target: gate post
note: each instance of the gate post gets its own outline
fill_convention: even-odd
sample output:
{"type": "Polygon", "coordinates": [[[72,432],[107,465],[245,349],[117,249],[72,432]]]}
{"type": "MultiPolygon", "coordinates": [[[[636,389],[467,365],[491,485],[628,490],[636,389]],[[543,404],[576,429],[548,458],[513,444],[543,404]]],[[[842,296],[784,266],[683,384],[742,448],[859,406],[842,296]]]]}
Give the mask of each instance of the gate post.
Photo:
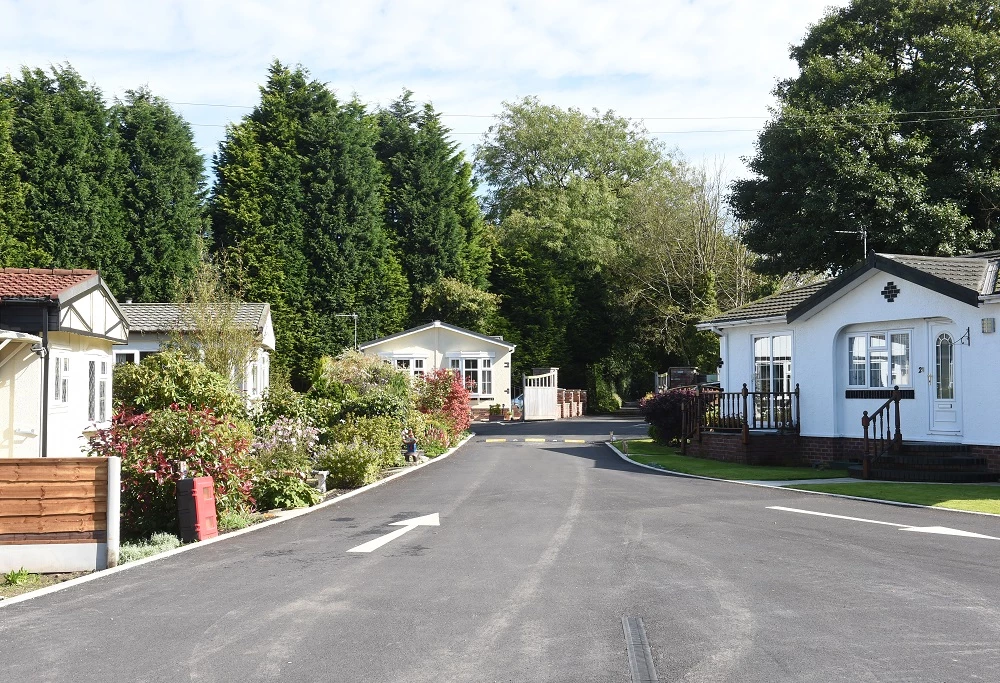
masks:
{"type": "Polygon", "coordinates": [[[741,390],[742,398],[742,437],[744,445],[748,444],[749,440],[748,394],[748,388],[746,383],[744,383],[741,390]]]}

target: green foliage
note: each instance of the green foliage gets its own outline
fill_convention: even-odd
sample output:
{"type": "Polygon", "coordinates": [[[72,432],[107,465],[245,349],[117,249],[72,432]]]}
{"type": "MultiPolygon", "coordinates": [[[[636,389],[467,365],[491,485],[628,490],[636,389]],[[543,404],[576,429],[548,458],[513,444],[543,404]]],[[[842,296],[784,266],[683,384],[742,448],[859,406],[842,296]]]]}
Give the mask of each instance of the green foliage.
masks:
{"type": "Polygon", "coordinates": [[[125,232],[126,220],[120,200],[126,168],[100,91],[86,82],[70,66],[53,66],[50,73],[23,68],[18,78],[0,77],[0,97],[12,112],[10,141],[18,159],[18,171],[24,198],[24,219],[11,228],[10,237],[22,243],[37,256],[40,251],[48,255],[48,262],[34,262],[27,265],[98,269],[113,291],[124,291],[126,279],[125,269],[132,259],[125,232]]]}
{"type": "Polygon", "coordinates": [[[37,580],[37,575],[33,574],[23,567],[19,568],[21,569],[9,571],[3,574],[5,585],[16,586],[24,586],[37,580]]]}
{"type": "Polygon", "coordinates": [[[468,429],[471,422],[470,392],[459,374],[445,369],[439,369],[425,375],[417,384],[416,407],[437,423],[445,425],[448,436],[453,439],[457,437],[468,429]]]}
{"type": "Polygon", "coordinates": [[[177,524],[176,482],[183,477],[181,463],[186,466],[186,477],[212,476],[214,482],[217,511],[247,508],[251,503],[252,456],[250,452],[252,433],[249,423],[219,419],[209,410],[175,407],[138,414],[117,413],[110,428],[100,431],[89,443],[89,456],[120,456],[122,460],[122,532],[124,537],[141,538],[157,531],[176,531],[177,524]]]}
{"type": "Polygon", "coordinates": [[[144,412],[167,408],[174,404],[182,406],[190,405],[199,408],[209,408],[219,415],[237,417],[244,417],[246,413],[246,403],[244,397],[232,388],[227,378],[210,370],[202,363],[187,357],[178,350],[166,350],[147,357],[139,364],[119,364],[114,368],[113,383],[113,395],[117,405],[138,412],[144,412]]]}
{"type": "Polygon", "coordinates": [[[452,429],[450,422],[442,416],[426,415],[424,422],[423,429],[415,432],[419,447],[427,457],[434,458],[444,453],[452,445],[452,439],[449,433],[452,429]]]}
{"type": "Polygon", "coordinates": [[[182,545],[180,538],[173,533],[157,532],[147,538],[140,540],[130,541],[126,540],[121,543],[119,551],[119,564],[135,561],[177,548],[182,545]]]}
{"type": "Polygon", "coordinates": [[[316,401],[308,394],[297,392],[292,388],[287,370],[279,366],[272,366],[269,387],[263,398],[255,408],[253,416],[253,422],[259,433],[274,423],[280,418],[284,417],[303,420],[311,424],[317,414],[316,401]]]}
{"type": "Polygon", "coordinates": [[[292,70],[275,61],[261,90],[261,103],[228,133],[213,161],[217,177],[211,200],[214,247],[241,269],[247,298],[271,302],[277,341],[277,358],[291,369],[293,383],[301,387],[319,355],[335,353],[353,343],[353,325],[337,314],[358,313],[359,336],[370,338],[401,329],[409,296],[405,277],[392,252],[383,226],[382,175],[373,148],[378,133],[359,102],[340,104],[329,89],[301,68],[292,70]]]}
{"type": "Polygon", "coordinates": [[[196,263],[189,284],[178,289],[178,304],[182,312],[182,319],[171,335],[170,346],[180,350],[190,359],[200,361],[209,369],[222,376],[228,378],[233,389],[240,390],[250,361],[255,358],[260,342],[257,326],[239,318],[243,301],[224,281],[222,269],[216,264],[206,261],[196,263]]]}
{"type": "Polygon", "coordinates": [[[419,293],[422,297],[419,308],[423,321],[441,320],[451,324],[484,334],[491,334],[500,327],[499,310],[500,297],[453,278],[442,278],[420,289],[419,293]]]}
{"type": "Polygon", "coordinates": [[[401,421],[412,407],[412,399],[410,379],[407,372],[396,368],[381,359],[364,355],[356,351],[347,351],[336,357],[323,357],[316,364],[312,380],[312,395],[328,401],[316,407],[320,422],[329,425],[351,414],[361,416],[389,416],[401,421]]]}
{"type": "Polygon", "coordinates": [[[403,465],[403,460],[401,452],[403,423],[400,419],[388,416],[366,416],[348,415],[345,419],[329,428],[326,434],[327,441],[332,443],[347,444],[355,442],[363,443],[376,454],[379,464],[383,469],[403,465]]]}
{"type": "Polygon", "coordinates": [[[238,530],[265,521],[272,517],[263,513],[255,512],[250,507],[225,510],[217,513],[217,525],[220,534],[238,530]]]}
{"type": "Polygon", "coordinates": [[[412,324],[418,323],[415,312],[419,310],[424,290],[444,278],[467,284],[472,288],[484,287],[489,253],[482,243],[483,226],[471,179],[471,168],[456,144],[448,139],[449,130],[441,124],[440,117],[429,103],[418,110],[408,90],[388,107],[376,115],[380,133],[374,149],[386,173],[385,226],[392,238],[394,252],[414,293],[412,324]]]}
{"type": "Polygon", "coordinates": [[[377,480],[382,469],[381,457],[373,448],[366,444],[357,441],[349,443],[334,443],[324,449],[317,461],[317,469],[328,471],[327,484],[329,488],[338,489],[356,488],[372,483],[377,480]]]}
{"type": "Polygon", "coordinates": [[[1000,17],[977,2],[917,2],[913,0],[855,0],[846,7],[830,9],[791,53],[798,66],[798,75],[779,84],[774,92],[779,102],[772,118],[758,138],[758,152],[747,162],[755,177],[735,182],[730,202],[739,218],[746,221],[745,243],[764,256],[758,267],[769,273],[847,268],[862,258],[860,234],[841,234],[836,231],[867,231],[870,250],[930,255],[946,255],[1000,246],[996,207],[1000,202],[1000,176],[994,162],[1000,152],[1000,121],[989,113],[1000,97],[1000,17]]]}
{"type": "Polygon", "coordinates": [[[192,279],[199,261],[202,234],[206,227],[202,205],[204,162],[195,145],[190,126],[161,98],[143,89],[126,91],[125,98],[111,106],[111,122],[117,133],[119,149],[127,171],[124,175],[121,198],[125,221],[125,237],[132,250],[130,262],[124,269],[124,287],[113,291],[120,300],[128,298],[146,302],[173,301],[179,293],[176,289],[192,279]]]}
{"type": "Polygon", "coordinates": [[[593,399],[588,401],[588,410],[595,413],[609,413],[614,412],[620,409],[622,405],[622,401],[619,395],[615,391],[611,383],[602,376],[598,374],[594,380],[594,390],[593,399]]]}
{"type": "Polygon", "coordinates": [[[254,483],[252,494],[259,509],[266,510],[278,508],[283,509],[291,509],[312,506],[322,501],[322,494],[304,480],[302,476],[295,474],[285,474],[265,478],[254,483]]]}

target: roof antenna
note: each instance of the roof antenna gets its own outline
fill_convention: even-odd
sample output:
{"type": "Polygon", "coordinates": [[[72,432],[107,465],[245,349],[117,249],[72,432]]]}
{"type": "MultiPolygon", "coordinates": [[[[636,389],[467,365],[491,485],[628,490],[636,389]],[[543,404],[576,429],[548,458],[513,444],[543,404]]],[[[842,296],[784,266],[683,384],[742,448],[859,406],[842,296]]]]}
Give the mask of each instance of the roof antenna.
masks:
{"type": "Polygon", "coordinates": [[[861,235],[863,242],[863,259],[867,257],[868,253],[867,238],[867,229],[862,225],[859,230],[850,231],[846,230],[836,230],[835,233],[842,234],[846,234],[861,235]]]}

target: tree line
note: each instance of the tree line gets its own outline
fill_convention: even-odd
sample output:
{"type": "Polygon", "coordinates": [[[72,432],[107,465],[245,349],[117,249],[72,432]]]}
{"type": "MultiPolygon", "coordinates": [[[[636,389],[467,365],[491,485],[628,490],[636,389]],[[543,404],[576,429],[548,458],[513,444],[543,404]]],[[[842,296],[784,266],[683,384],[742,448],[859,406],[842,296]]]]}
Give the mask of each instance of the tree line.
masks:
{"type": "Polygon", "coordinates": [[[609,408],[616,393],[634,395],[649,388],[651,371],[675,364],[714,369],[718,351],[714,336],[694,330],[694,322],[806,277],[834,275],[860,259],[862,233],[873,249],[940,256],[999,248],[1000,19],[992,7],[971,1],[859,0],[828,11],[791,50],[800,74],[778,84],[774,111],[747,163],[753,175],[724,187],[719,172],[688,163],[632,121],[608,112],[558,108],[531,98],[506,103],[467,160],[432,105],[416,103],[407,91],[384,109],[342,99],[302,68],[272,63],[254,110],[230,126],[211,161],[211,183],[184,118],[146,88],[109,102],[69,66],[28,70],[0,79],[0,266],[98,267],[117,296],[141,301],[174,300],[207,258],[226,274],[229,286],[243,298],[270,302],[274,311],[278,356],[299,385],[307,383],[316,358],[352,345],[354,312],[360,340],[373,338],[436,318],[516,342],[514,376],[538,366],[559,366],[565,386],[586,386],[609,408]]]}
{"type": "Polygon", "coordinates": [[[353,344],[353,312],[363,341],[438,318],[483,333],[501,334],[520,346],[514,375],[537,366],[561,366],[566,386],[589,386],[608,400],[668,361],[712,365],[711,340],[692,330],[699,316],[726,306],[734,291],[753,296],[760,279],[748,271],[752,257],[728,231],[719,192],[702,171],[675,158],[640,128],[619,117],[550,107],[532,98],[507,104],[469,162],[431,104],[417,104],[408,90],[385,108],[370,110],[355,99],[343,100],[303,69],[272,63],[255,109],[229,127],[212,160],[213,183],[209,184],[188,123],[163,99],[142,88],[106,104],[101,92],[66,64],[47,71],[27,68],[0,81],[0,256],[3,265],[98,268],[118,297],[140,301],[169,301],[185,294],[204,260],[212,261],[242,298],[271,303],[276,329],[278,358],[299,385],[307,384],[316,359],[353,344]],[[742,266],[718,268],[723,252],[742,266]]]}

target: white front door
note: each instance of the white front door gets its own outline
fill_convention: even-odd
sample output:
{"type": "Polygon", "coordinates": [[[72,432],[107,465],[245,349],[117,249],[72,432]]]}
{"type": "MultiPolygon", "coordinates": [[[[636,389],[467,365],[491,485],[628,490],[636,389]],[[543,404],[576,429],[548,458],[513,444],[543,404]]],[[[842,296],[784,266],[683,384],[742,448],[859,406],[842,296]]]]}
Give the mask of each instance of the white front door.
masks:
{"type": "Polygon", "coordinates": [[[961,346],[957,343],[960,337],[952,326],[939,324],[930,324],[930,366],[928,374],[928,388],[930,411],[930,432],[957,434],[962,432],[962,422],[960,380],[960,354],[961,346]]]}

